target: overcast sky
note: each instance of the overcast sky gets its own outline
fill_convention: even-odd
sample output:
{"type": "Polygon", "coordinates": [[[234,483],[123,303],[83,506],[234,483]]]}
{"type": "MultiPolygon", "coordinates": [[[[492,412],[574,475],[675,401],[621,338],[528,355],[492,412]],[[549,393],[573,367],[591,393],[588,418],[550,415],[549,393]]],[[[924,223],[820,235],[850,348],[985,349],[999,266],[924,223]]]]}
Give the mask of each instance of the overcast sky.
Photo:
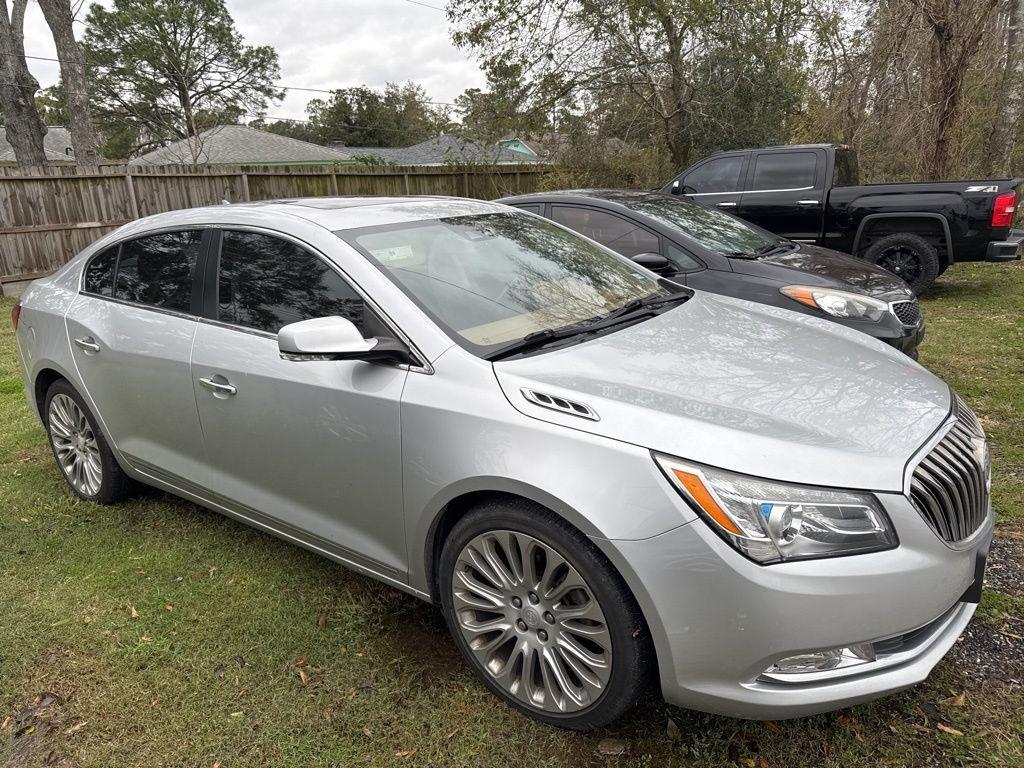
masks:
{"type": "MultiPolygon", "coordinates": [[[[248,44],[269,44],[278,51],[281,69],[280,85],[330,89],[365,84],[379,89],[388,81],[403,82],[410,80],[421,83],[434,101],[449,102],[468,87],[481,87],[486,80],[476,64],[451,44],[444,11],[403,0],[226,0],[227,7],[248,44]]],[[[26,18],[26,54],[54,58],[54,44],[37,3],[29,2],[26,18]]],[[[322,94],[290,90],[283,101],[268,108],[268,117],[305,118],[305,102],[322,94]]],[[[57,62],[29,60],[29,66],[43,88],[56,83],[59,75],[57,62]]],[[[445,0],[421,0],[424,4],[442,6],[445,0]]],[[[85,27],[75,24],[79,36],[85,27]]]]}

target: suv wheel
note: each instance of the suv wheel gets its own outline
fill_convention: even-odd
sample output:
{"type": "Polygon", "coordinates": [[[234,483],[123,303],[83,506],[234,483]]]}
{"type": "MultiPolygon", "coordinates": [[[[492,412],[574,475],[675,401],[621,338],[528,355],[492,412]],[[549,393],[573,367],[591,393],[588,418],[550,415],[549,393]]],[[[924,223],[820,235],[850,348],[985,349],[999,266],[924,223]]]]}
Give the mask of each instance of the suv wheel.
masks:
{"type": "Polygon", "coordinates": [[[933,283],[940,273],[940,260],[937,250],[925,239],[917,235],[906,233],[896,233],[885,236],[874,243],[863,253],[865,259],[882,267],[903,279],[917,296],[921,295],[933,283]]]}
{"type": "Polygon", "coordinates": [[[439,564],[440,596],[446,620],[458,647],[487,687],[511,706],[542,722],[569,729],[588,730],[609,723],[631,707],[647,684],[653,656],[643,617],[622,579],[587,538],[547,510],[525,501],[488,503],[467,514],[455,526],[444,545],[439,564]]]}
{"type": "Polygon", "coordinates": [[[58,380],[52,384],[47,393],[44,408],[46,429],[54,456],[69,486],[82,499],[103,504],[111,504],[124,498],[130,490],[131,481],[119,466],[93,416],[81,397],[66,380],[58,380]]]}

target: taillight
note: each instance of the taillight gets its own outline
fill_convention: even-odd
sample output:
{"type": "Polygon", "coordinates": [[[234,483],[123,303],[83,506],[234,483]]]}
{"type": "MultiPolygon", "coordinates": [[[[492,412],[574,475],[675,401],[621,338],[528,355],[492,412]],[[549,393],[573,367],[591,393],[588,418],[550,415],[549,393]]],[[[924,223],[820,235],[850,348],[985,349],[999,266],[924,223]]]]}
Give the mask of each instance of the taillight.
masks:
{"type": "Polygon", "coordinates": [[[1012,226],[1013,218],[1016,207],[1016,192],[1010,192],[996,196],[991,223],[992,227],[1008,227],[1012,226]]]}
{"type": "Polygon", "coordinates": [[[12,309],[12,314],[11,312],[13,326],[15,331],[17,331],[21,312],[21,303],[17,302],[12,309]]]}

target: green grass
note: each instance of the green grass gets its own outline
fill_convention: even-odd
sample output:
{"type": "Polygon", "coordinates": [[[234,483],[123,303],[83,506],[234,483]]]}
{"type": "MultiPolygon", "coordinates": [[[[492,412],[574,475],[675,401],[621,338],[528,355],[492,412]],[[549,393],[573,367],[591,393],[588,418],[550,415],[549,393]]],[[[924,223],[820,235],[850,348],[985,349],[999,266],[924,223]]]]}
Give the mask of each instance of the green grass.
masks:
{"type": "MultiPolygon", "coordinates": [[[[848,766],[1023,765],[1024,693],[997,680],[969,684],[961,668],[946,660],[921,687],[844,712],[776,724],[738,721],[674,709],[651,698],[613,727],[582,736],[542,727],[508,710],[478,684],[457,656],[437,612],[429,606],[298,549],[180,500],[156,493],[110,509],[80,502],[66,489],[49,453],[41,428],[26,406],[7,316],[11,301],[3,300],[0,328],[0,701],[0,765],[151,766],[329,766],[428,765],[848,766]],[[625,742],[624,756],[600,755],[598,744],[608,738],[625,742]],[[670,717],[680,729],[675,739],[665,730],[670,717]],[[953,733],[934,728],[940,716],[953,733]],[[41,712],[25,714],[41,700],[41,712]]],[[[921,361],[959,390],[978,412],[991,436],[995,469],[994,496],[1002,533],[1020,535],[1024,521],[1024,264],[957,266],[944,276],[924,303],[929,328],[921,361]]],[[[978,621],[993,626],[1022,611],[1022,598],[987,591],[978,621]]]]}

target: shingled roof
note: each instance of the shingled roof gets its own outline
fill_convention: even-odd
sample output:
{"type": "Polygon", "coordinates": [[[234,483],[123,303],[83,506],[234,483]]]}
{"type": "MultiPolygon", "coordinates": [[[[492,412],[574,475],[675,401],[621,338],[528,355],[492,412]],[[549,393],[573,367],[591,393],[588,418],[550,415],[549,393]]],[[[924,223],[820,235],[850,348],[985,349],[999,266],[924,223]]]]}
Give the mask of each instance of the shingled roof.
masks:
{"type": "Polygon", "coordinates": [[[303,163],[332,163],[350,161],[352,157],[344,151],[299,140],[240,125],[224,125],[211,128],[190,139],[178,141],[144,154],[130,161],[130,165],[201,164],[245,165],[303,163]]]}
{"type": "Polygon", "coordinates": [[[356,157],[377,157],[386,162],[399,165],[478,164],[531,163],[537,160],[526,155],[498,146],[490,146],[448,134],[441,134],[436,137],[408,147],[352,147],[341,145],[335,145],[339,150],[356,157]]]}
{"type": "MultiPolygon", "coordinates": [[[[74,154],[71,146],[70,133],[67,128],[60,126],[49,126],[44,137],[44,151],[49,162],[74,162],[74,154]]],[[[16,162],[13,146],[7,141],[5,128],[0,127],[0,163],[16,162]]]]}

